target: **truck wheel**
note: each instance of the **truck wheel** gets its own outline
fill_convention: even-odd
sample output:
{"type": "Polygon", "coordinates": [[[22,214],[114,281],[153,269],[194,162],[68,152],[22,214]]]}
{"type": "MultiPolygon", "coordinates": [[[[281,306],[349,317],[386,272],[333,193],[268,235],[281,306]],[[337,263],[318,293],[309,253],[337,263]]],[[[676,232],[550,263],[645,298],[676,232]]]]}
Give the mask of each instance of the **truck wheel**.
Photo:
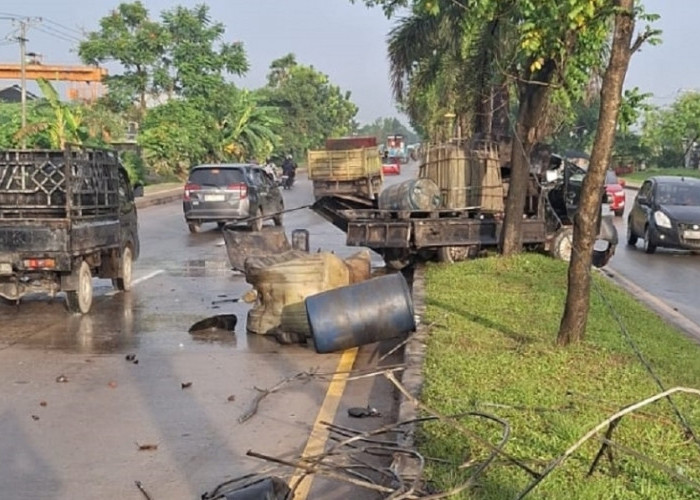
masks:
{"type": "Polygon", "coordinates": [[[188,223],[188,228],[190,232],[190,233],[194,234],[199,232],[201,228],[201,224],[197,223],[188,223]]]}
{"type": "Polygon", "coordinates": [[[82,261],[77,269],[73,271],[76,275],[77,286],[76,290],[66,292],[66,303],[70,312],[86,314],[90,311],[93,298],[92,272],[87,262],[82,261]]]}
{"type": "Polygon", "coordinates": [[[262,231],[264,219],[262,218],[263,214],[262,209],[259,207],[256,212],[255,215],[256,218],[254,220],[250,221],[249,226],[252,231],[257,232],[262,231]]]}
{"type": "Polygon", "coordinates": [[[560,260],[567,262],[569,262],[571,258],[573,249],[573,228],[570,226],[565,226],[558,230],[553,240],[551,251],[552,256],[560,260]]]}
{"type": "Polygon", "coordinates": [[[438,261],[444,263],[453,263],[466,260],[476,254],[476,247],[468,246],[453,246],[449,247],[439,247],[437,253],[438,261]]]}
{"type": "Polygon", "coordinates": [[[399,271],[407,267],[412,263],[412,259],[411,254],[407,250],[397,249],[386,249],[383,255],[386,266],[391,269],[399,271]]]}
{"type": "Polygon", "coordinates": [[[120,260],[119,273],[119,277],[112,279],[112,283],[115,289],[122,291],[131,291],[133,254],[130,247],[126,246],[123,251],[120,260]]]}

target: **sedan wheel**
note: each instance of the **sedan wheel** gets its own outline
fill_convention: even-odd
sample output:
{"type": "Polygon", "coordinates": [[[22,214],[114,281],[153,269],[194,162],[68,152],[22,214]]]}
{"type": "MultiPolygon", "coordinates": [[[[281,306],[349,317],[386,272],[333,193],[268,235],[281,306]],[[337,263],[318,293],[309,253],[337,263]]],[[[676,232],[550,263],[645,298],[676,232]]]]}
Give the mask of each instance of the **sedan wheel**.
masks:
{"type": "Polygon", "coordinates": [[[657,247],[656,245],[651,242],[651,232],[648,226],[645,230],[644,241],[644,251],[648,254],[652,254],[656,251],[657,247]]]}
{"type": "Polygon", "coordinates": [[[638,239],[637,235],[633,233],[632,225],[630,220],[628,220],[627,225],[627,241],[628,245],[633,246],[635,246],[638,240],[638,239]]]}

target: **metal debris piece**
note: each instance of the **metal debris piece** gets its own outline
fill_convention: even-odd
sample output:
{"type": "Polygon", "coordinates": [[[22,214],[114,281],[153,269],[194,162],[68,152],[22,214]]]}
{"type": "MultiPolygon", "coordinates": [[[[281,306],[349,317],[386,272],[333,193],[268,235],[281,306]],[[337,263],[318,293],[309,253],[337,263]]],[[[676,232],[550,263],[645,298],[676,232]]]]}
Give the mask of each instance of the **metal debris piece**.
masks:
{"type": "Polygon", "coordinates": [[[189,328],[189,333],[203,333],[214,330],[223,330],[231,332],[234,332],[237,322],[237,316],[233,314],[224,314],[213,316],[197,322],[189,328]]]}
{"type": "Polygon", "coordinates": [[[192,386],[192,382],[182,382],[181,385],[181,387],[183,390],[191,387],[192,386]]]}
{"type": "Polygon", "coordinates": [[[128,361],[131,362],[135,361],[136,357],[136,354],[132,354],[127,354],[125,358],[127,362],[128,361]]]}
{"type": "Polygon", "coordinates": [[[47,406],[47,402],[46,401],[42,401],[38,404],[40,404],[40,406],[45,407],[47,406]]]}
{"type": "Polygon", "coordinates": [[[40,417],[36,415],[33,415],[31,416],[34,421],[38,421],[40,418],[40,417]]]}
{"type": "Polygon", "coordinates": [[[261,499],[270,500],[287,500],[290,496],[291,491],[287,483],[278,477],[273,476],[263,477],[256,475],[250,475],[225,482],[216,487],[212,492],[208,492],[202,495],[202,500],[257,500],[261,499]]]}
{"type": "Polygon", "coordinates": [[[59,383],[66,383],[68,382],[68,378],[64,375],[60,375],[56,378],[56,382],[59,383]]]}
{"type": "Polygon", "coordinates": [[[136,480],[135,483],[136,486],[146,499],[147,500],[152,500],[152,498],[147,491],[141,482],[141,481],[136,480]]]}
{"type": "Polygon", "coordinates": [[[350,417],[356,418],[377,417],[381,417],[381,413],[376,409],[368,406],[366,407],[352,407],[347,410],[350,417]]]}
{"type": "Polygon", "coordinates": [[[228,402],[234,402],[235,400],[235,395],[230,395],[227,399],[228,402]]]}

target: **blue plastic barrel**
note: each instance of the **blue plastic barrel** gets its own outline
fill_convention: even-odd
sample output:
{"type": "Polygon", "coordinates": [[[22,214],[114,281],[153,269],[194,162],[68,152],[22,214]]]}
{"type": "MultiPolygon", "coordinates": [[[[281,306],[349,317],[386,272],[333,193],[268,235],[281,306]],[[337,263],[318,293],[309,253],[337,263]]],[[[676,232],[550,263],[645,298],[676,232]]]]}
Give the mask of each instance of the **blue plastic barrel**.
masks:
{"type": "Polygon", "coordinates": [[[306,298],[305,303],[312,337],[317,353],[329,353],[396,337],[416,329],[412,299],[408,285],[402,274],[397,273],[372,279],[356,284],[327,291],[306,298]]]}

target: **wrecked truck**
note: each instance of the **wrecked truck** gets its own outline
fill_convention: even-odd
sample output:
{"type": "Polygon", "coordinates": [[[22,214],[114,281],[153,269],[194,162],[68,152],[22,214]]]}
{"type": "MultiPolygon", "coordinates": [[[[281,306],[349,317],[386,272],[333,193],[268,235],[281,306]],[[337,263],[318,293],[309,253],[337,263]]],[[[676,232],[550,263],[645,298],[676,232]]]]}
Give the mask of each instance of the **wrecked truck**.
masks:
{"type": "MultiPolygon", "coordinates": [[[[503,168],[498,145],[480,144],[470,150],[459,145],[437,145],[428,150],[424,164],[420,166],[419,178],[433,181],[441,196],[441,206],[419,209],[398,209],[391,204],[383,207],[375,200],[361,200],[356,197],[326,196],[316,201],[312,209],[345,232],[347,245],[367,247],[383,256],[388,267],[402,269],[417,260],[436,259],[443,262],[453,262],[473,257],[483,249],[496,249],[500,243],[508,185],[507,168],[503,168]]],[[[547,252],[558,259],[570,260],[573,235],[573,218],[578,208],[585,170],[559,156],[548,154],[543,162],[533,161],[522,228],[522,241],[525,248],[547,252]]],[[[592,262],[597,267],[603,267],[614,254],[618,239],[611,212],[602,204],[599,230],[592,262]]],[[[398,191],[414,198],[410,184],[407,189],[398,191]]]]}
{"type": "Polygon", "coordinates": [[[53,296],[61,291],[65,292],[68,310],[78,313],[89,313],[93,299],[93,276],[110,279],[117,290],[125,291],[131,288],[132,262],[138,258],[140,249],[136,206],[134,198],[143,194],[142,186],[132,187],[127,173],[114,150],[70,146],[63,150],[0,150],[0,296],[14,302],[31,293],[47,293],[53,296]]]}

